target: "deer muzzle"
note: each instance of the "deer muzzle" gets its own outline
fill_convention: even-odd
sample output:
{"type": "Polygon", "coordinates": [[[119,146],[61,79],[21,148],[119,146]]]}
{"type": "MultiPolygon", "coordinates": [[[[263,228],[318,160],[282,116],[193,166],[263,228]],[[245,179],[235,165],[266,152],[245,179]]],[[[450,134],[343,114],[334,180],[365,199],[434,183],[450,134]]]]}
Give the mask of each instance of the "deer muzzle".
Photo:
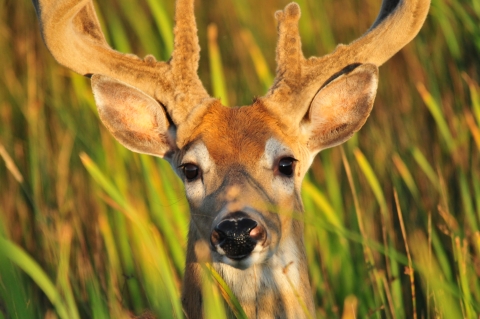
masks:
{"type": "Polygon", "coordinates": [[[229,258],[238,261],[246,258],[250,255],[257,245],[261,245],[266,241],[267,235],[265,228],[258,222],[250,218],[245,212],[234,212],[224,217],[214,228],[210,237],[211,244],[216,252],[229,258]]]}

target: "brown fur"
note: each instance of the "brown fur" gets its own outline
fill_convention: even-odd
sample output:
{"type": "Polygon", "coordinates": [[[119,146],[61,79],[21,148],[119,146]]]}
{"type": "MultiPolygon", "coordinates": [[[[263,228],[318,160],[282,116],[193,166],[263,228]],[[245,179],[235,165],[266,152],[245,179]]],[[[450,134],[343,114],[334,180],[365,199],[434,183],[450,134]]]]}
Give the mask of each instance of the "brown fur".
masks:
{"type": "Polygon", "coordinates": [[[303,300],[310,316],[316,315],[309,283],[303,236],[303,224],[300,219],[291,218],[291,213],[301,213],[303,209],[300,193],[301,183],[314,157],[320,150],[344,142],[366,122],[372,107],[377,85],[378,67],[410,41],[418,32],[428,12],[430,0],[399,0],[385,0],[377,20],[366,34],[349,45],[339,45],[333,53],[320,58],[304,59],[298,27],[300,8],[294,2],[275,14],[278,20],[277,73],[274,83],[266,95],[249,107],[227,108],[208,96],[197,75],[200,48],[193,11],[193,0],[176,0],[174,53],[170,62],[157,62],[151,55],[143,59],[114,51],[106,43],[90,0],[34,0],[44,40],[54,57],[61,63],[79,73],[92,76],[92,86],[100,116],[105,125],[120,142],[132,150],[166,158],[184,181],[191,212],[186,265],[182,298],[185,311],[189,318],[203,318],[202,283],[202,262],[211,258],[212,265],[234,292],[249,318],[302,318],[307,316],[299,300],[303,300]],[[267,239],[246,259],[249,264],[236,263],[209,246],[209,238],[214,224],[230,213],[239,211],[246,212],[266,229],[267,239]],[[293,177],[282,176],[278,171],[278,160],[290,156],[297,159],[293,177]],[[201,174],[195,181],[187,181],[179,167],[186,162],[197,165],[201,174]]]}
{"type": "MultiPolygon", "coordinates": [[[[203,116],[201,124],[192,131],[191,136],[191,140],[201,139],[206,144],[210,154],[214,160],[219,165],[224,165],[227,163],[231,163],[233,158],[247,166],[254,166],[258,161],[264,152],[265,143],[271,136],[273,131],[278,130],[279,125],[279,121],[270,114],[260,102],[248,107],[228,108],[218,103],[211,105],[203,116]]],[[[281,136],[282,140],[292,139],[287,136],[281,136]]]]}

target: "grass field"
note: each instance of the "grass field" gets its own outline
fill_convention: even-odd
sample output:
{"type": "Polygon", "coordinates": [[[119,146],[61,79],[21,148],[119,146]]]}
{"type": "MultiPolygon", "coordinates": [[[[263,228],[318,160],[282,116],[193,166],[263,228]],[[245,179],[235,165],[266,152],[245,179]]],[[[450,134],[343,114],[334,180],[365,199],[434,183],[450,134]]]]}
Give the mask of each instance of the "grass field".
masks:
{"type": "MultiPolygon", "coordinates": [[[[434,0],[424,27],[415,40],[380,68],[380,83],[374,109],[364,128],[343,146],[322,152],[315,160],[303,186],[306,230],[305,238],[317,318],[480,318],[480,0],[434,0]]],[[[159,318],[182,318],[180,295],[189,213],[181,182],[163,160],[133,153],[120,146],[99,122],[88,80],[57,64],[43,45],[32,3],[27,0],[0,0],[0,318],[126,318],[149,311],[159,318]]],[[[288,3],[284,0],[200,0],[196,7],[202,56],[199,73],[208,91],[228,105],[242,105],[263,94],[273,81],[276,34],[274,12],[288,3]]],[[[98,12],[110,44],[116,49],[143,56],[150,52],[160,59],[168,59],[172,49],[173,0],[111,0],[98,2],[98,12]]],[[[298,0],[302,8],[301,31],[305,56],[322,55],[333,50],[337,43],[347,43],[364,33],[375,19],[380,0],[298,0]]],[[[207,318],[221,318],[224,311],[218,281],[212,275],[213,284],[205,284],[207,318]]]]}

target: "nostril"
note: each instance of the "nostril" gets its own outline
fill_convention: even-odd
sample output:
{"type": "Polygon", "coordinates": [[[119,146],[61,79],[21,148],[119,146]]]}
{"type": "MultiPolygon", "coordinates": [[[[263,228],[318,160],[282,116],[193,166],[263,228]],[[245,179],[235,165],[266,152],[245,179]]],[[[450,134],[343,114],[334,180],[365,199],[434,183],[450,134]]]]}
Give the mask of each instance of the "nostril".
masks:
{"type": "Polygon", "coordinates": [[[265,229],[261,225],[257,225],[256,227],[250,230],[249,236],[254,240],[261,243],[265,241],[266,237],[266,233],[265,229]]]}
{"type": "Polygon", "coordinates": [[[226,238],[227,237],[225,233],[220,230],[216,228],[215,228],[212,233],[210,239],[213,246],[220,245],[221,245],[226,238]]]}

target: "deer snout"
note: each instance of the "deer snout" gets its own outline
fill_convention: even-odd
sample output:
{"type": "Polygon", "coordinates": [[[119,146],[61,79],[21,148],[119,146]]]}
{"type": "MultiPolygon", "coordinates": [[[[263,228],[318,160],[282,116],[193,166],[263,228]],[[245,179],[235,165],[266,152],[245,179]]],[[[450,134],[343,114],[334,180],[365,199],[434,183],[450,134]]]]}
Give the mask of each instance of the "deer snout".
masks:
{"type": "Polygon", "coordinates": [[[256,221],[250,218],[244,212],[236,212],[227,216],[215,226],[210,238],[212,246],[214,247],[218,253],[225,255],[229,258],[235,260],[240,260],[249,256],[258,244],[263,244],[267,236],[265,228],[256,221]]]}

